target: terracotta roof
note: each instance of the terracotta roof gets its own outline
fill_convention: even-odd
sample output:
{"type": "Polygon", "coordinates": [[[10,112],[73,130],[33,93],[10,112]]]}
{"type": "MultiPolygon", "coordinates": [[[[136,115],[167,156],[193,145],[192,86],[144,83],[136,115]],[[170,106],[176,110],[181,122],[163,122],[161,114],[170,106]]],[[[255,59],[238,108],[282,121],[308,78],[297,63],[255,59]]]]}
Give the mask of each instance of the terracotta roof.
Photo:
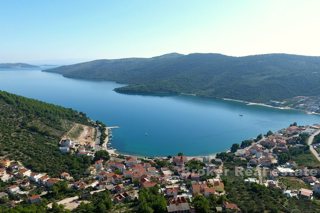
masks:
{"type": "Polygon", "coordinates": [[[239,208],[236,204],[227,202],[226,201],[224,205],[226,209],[237,210],[239,210],[239,208]]]}
{"type": "Polygon", "coordinates": [[[299,190],[300,194],[300,195],[304,196],[309,197],[313,195],[313,191],[308,189],[302,188],[299,190]]]}
{"type": "Polygon", "coordinates": [[[215,189],[212,187],[208,188],[210,187],[206,187],[205,189],[204,187],[204,193],[208,193],[213,194],[215,193],[215,189]]]}
{"type": "Polygon", "coordinates": [[[34,200],[42,198],[40,196],[40,195],[33,195],[29,197],[29,200],[34,200]]]}
{"type": "Polygon", "coordinates": [[[103,163],[103,159],[99,159],[101,160],[98,160],[94,163],[97,164],[102,164],[103,163]]]}
{"type": "Polygon", "coordinates": [[[146,182],[142,182],[142,187],[147,188],[154,187],[157,183],[150,181],[144,181],[146,182]]]}

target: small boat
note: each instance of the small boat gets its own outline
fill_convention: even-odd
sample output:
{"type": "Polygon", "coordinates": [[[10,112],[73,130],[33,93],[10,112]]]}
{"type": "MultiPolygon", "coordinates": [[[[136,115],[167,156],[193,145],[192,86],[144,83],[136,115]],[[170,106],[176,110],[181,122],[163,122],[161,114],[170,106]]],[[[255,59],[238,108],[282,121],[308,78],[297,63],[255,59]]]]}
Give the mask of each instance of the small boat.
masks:
{"type": "Polygon", "coordinates": [[[244,115],[240,114],[238,115],[241,117],[244,115]]]}

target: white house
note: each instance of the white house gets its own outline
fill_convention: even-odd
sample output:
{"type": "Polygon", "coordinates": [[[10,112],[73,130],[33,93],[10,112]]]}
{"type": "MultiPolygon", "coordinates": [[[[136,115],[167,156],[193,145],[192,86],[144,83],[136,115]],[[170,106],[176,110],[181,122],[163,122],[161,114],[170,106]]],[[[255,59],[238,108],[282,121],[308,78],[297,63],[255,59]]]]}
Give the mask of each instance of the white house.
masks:
{"type": "Polygon", "coordinates": [[[17,185],[13,185],[8,188],[8,192],[11,194],[15,194],[19,192],[20,190],[20,189],[17,185]]]}

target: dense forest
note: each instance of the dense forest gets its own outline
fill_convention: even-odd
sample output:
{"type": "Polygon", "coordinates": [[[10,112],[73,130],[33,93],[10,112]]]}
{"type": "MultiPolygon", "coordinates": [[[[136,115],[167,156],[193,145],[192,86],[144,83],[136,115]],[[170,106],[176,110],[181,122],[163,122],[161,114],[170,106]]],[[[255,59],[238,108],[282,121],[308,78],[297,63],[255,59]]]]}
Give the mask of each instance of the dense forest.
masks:
{"type": "Polygon", "coordinates": [[[272,100],[282,100],[298,96],[318,96],[320,92],[320,57],[315,57],[281,54],[271,54],[240,57],[234,57],[218,54],[195,54],[183,55],[175,53],[151,58],[134,58],[110,60],[99,60],[51,69],[44,71],[59,73],[67,77],[94,80],[110,80],[129,85],[115,90],[124,93],[155,94],[194,94],[206,97],[229,98],[248,101],[265,102],[272,100]]]}
{"type": "Polygon", "coordinates": [[[88,119],[85,114],[76,112],[76,111],[30,99],[14,95],[0,91],[0,156],[9,158],[13,160],[19,160],[27,167],[33,171],[38,172],[46,172],[53,176],[57,176],[62,172],[67,171],[76,177],[82,174],[90,163],[90,159],[86,157],[77,157],[74,155],[67,155],[61,154],[58,148],[58,143],[62,135],[72,126],[74,122],[88,124],[88,119]]]}

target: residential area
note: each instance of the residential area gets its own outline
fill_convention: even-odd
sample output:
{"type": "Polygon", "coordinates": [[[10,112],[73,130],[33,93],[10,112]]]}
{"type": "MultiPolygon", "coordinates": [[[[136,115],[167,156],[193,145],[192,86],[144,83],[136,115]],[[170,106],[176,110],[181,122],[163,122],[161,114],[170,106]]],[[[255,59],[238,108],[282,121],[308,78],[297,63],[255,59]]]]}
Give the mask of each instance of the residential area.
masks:
{"type": "MultiPolygon", "coordinates": [[[[230,151],[220,153],[215,157],[187,157],[183,153],[179,153],[175,156],[149,158],[118,154],[114,152],[108,153],[107,145],[101,146],[100,150],[95,152],[94,147],[88,156],[92,156],[93,162],[86,172],[86,177],[75,180],[68,172],[61,173],[59,177],[51,177],[44,173],[37,173],[25,167],[19,162],[4,157],[0,162],[0,175],[2,190],[0,194],[1,203],[6,203],[12,207],[21,203],[38,204],[44,202],[49,209],[54,205],[61,205],[68,210],[76,210],[81,204],[90,203],[88,196],[105,191],[109,192],[114,206],[120,207],[115,212],[134,211],[129,204],[137,201],[142,190],[149,189],[155,189],[166,199],[166,212],[197,212],[198,208],[195,199],[204,198],[218,200],[214,207],[214,212],[242,212],[238,204],[226,198],[229,192],[225,187],[224,178],[229,175],[225,167],[231,155],[233,162],[242,162],[243,167],[236,166],[233,174],[240,177],[245,184],[256,184],[273,189],[280,189],[286,197],[296,199],[317,200],[320,194],[319,167],[313,166],[319,163],[311,153],[304,154],[308,145],[310,137],[315,138],[320,131],[320,125],[308,126],[298,126],[294,124],[275,133],[269,132],[265,135],[259,135],[255,140],[247,140],[237,145],[233,145],[230,151]],[[55,193],[64,191],[68,192],[59,200],[53,199],[55,193]],[[264,172],[246,174],[249,170],[259,170],[264,172]],[[300,164],[309,158],[313,159],[306,164],[300,164]]],[[[70,139],[64,139],[59,142],[59,147],[76,147],[70,139]]],[[[83,150],[79,149],[75,152],[65,153],[77,155],[82,154],[83,150]]],[[[309,147],[317,147],[318,143],[309,147]]]]}

